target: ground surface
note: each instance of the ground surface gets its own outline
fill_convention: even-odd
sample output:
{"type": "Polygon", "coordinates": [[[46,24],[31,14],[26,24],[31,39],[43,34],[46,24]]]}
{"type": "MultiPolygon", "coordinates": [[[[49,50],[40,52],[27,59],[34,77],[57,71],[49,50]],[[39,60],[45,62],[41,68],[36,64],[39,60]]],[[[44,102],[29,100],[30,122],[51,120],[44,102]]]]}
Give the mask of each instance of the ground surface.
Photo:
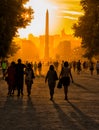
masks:
{"type": "Polygon", "coordinates": [[[32,93],[30,98],[27,97],[26,88],[26,86],[24,86],[24,96],[19,98],[17,97],[17,93],[16,91],[13,97],[8,97],[7,94],[7,85],[5,81],[0,77],[0,130],[99,130],[99,77],[95,73],[92,77],[89,72],[85,73],[86,72],[82,72],[79,76],[76,72],[74,73],[73,71],[74,83],[70,85],[68,97],[69,97],[69,101],[65,101],[64,98],[63,88],[61,89],[55,88],[55,90],[54,101],[50,101],[49,98],[49,90],[47,85],[44,81],[44,77],[36,77],[32,88],[32,93]]]}

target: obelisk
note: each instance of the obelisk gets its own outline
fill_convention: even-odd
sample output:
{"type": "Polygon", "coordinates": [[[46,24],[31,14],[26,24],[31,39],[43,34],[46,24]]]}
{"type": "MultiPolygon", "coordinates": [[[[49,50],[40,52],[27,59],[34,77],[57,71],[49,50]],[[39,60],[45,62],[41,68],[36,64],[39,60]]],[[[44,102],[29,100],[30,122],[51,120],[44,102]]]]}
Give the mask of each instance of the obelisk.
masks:
{"type": "Polygon", "coordinates": [[[45,32],[45,52],[44,56],[45,60],[48,60],[49,58],[49,14],[47,9],[46,14],[46,19],[45,23],[46,21],[45,32]]]}

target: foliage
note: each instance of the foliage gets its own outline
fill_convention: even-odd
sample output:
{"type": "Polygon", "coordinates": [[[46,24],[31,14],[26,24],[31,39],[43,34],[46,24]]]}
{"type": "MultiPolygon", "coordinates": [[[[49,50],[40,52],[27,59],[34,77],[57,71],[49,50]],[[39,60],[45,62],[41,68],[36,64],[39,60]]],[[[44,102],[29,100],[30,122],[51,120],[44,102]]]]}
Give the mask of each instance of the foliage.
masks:
{"type": "Polygon", "coordinates": [[[12,55],[16,54],[16,52],[20,49],[20,45],[19,47],[15,42],[12,42],[9,48],[9,50],[7,54],[7,57],[14,56],[12,55]]]}
{"type": "Polygon", "coordinates": [[[30,0],[0,0],[0,28],[1,26],[0,33],[0,57],[6,57],[9,52],[10,47],[14,37],[18,35],[18,29],[21,28],[25,28],[31,21],[33,17],[32,15],[33,13],[33,9],[30,7],[25,7],[24,4],[30,0]]]}
{"type": "Polygon", "coordinates": [[[94,56],[98,55],[99,53],[99,44],[98,46],[99,42],[99,0],[81,0],[81,3],[80,1],[82,8],[82,9],[84,13],[84,15],[80,17],[79,16],[78,22],[73,25],[74,32],[74,36],[76,37],[80,37],[82,40],[82,47],[86,49],[85,55],[84,56],[90,59],[94,56]]]}

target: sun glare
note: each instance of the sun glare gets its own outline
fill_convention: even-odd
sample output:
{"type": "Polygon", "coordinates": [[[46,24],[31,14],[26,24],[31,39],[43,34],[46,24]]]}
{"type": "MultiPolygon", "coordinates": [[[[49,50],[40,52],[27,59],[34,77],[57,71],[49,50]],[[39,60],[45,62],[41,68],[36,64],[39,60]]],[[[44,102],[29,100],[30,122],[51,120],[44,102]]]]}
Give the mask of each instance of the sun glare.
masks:
{"type": "MultiPolygon", "coordinates": [[[[29,25],[25,29],[21,29],[19,30],[19,34],[21,38],[27,38],[28,36],[28,34],[33,34],[35,36],[44,35],[45,33],[45,28],[46,12],[48,8],[49,14],[49,33],[50,35],[62,33],[61,32],[62,29],[63,31],[63,27],[66,31],[66,33],[71,34],[72,34],[73,31],[72,28],[73,23],[77,22],[79,16],[83,15],[83,14],[80,9],[79,3],[78,2],[70,1],[71,2],[62,0],[61,1],[57,0],[31,0],[24,6],[31,6],[33,8],[34,12],[34,18],[29,25]]],[[[77,0],[79,1],[81,0],[77,0]]]]}
{"type": "Polygon", "coordinates": [[[30,34],[31,33],[36,36],[45,34],[45,23],[46,11],[48,8],[49,14],[49,25],[51,29],[50,31],[49,29],[50,33],[53,33],[53,31],[58,23],[59,21],[56,22],[55,19],[57,10],[57,6],[53,4],[48,2],[48,0],[30,0],[30,2],[26,3],[28,4],[24,6],[31,6],[33,8],[34,12],[34,18],[30,24],[29,26],[28,26],[24,29],[20,29],[19,32],[20,37],[27,37],[29,33],[30,34]]]}

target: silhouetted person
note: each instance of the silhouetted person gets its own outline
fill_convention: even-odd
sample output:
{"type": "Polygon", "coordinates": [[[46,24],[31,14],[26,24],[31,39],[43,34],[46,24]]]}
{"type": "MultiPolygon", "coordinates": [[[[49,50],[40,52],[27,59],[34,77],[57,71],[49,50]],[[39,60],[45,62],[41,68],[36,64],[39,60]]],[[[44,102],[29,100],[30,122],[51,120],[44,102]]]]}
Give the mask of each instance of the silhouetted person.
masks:
{"type": "Polygon", "coordinates": [[[83,63],[83,67],[84,71],[86,68],[86,64],[87,64],[85,60],[83,63]]]}
{"type": "Polygon", "coordinates": [[[99,61],[97,61],[96,66],[96,70],[98,76],[99,74],[99,61]]]}
{"type": "Polygon", "coordinates": [[[91,75],[93,75],[94,68],[94,64],[91,60],[90,65],[90,69],[89,67],[91,75]]]}
{"type": "Polygon", "coordinates": [[[5,60],[4,59],[1,63],[2,70],[3,78],[4,80],[5,78],[5,76],[8,65],[7,66],[7,61],[5,60]]]}
{"type": "Polygon", "coordinates": [[[73,61],[72,65],[73,63],[72,67],[73,66],[74,73],[75,72],[77,63],[75,62],[77,61],[73,61]]]}
{"type": "Polygon", "coordinates": [[[23,94],[23,89],[24,75],[24,71],[25,65],[21,63],[21,59],[18,59],[18,63],[16,65],[16,80],[18,92],[18,95],[16,96],[20,96],[20,92],[22,96],[23,94]]]}
{"type": "Polygon", "coordinates": [[[27,66],[24,73],[25,73],[25,83],[27,87],[27,91],[29,97],[31,93],[32,83],[33,85],[33,79],[35,78],[34,73],[32,67],[33,66],[29,63],[28,65],[27,63],[27,66]]]}
{"type": "Polygon", "coordinates": [[[81,64],[80,59],[77,63],[77,73],[80,74],[81,68],[81,64]]]}
{"type": "Polygon", "coordinates": [[[11,96],[12,96],[13,93],[15,88],[16,82],[16,71],[15,62],[13,60],[7,70],[6,74],[9,76],[7,76],[8,90],[8,95],[11,96]]]}
{"type": "Polygon", "coordinates": [[[59,78],[61,78],[62,83],[64,87],[65,100],[68,100],[68,94],[67,96],[68,92],[68,87],[70,84],[70,77],[73,83],[73,78],[71,72],[71,68],[70,70],[69,65],[67,61],[65,63],[64,61],[64,66],[63,66],[61,71],[60,74],[59,78]]]}
{"type": "Polygon", "coordinates": [[[56,71],[54,70],[54,66],[52,65],[50,65],[49,69],[45,78],[45,84],[48,80],[48,84],[50,92],[50,100],[53,100],[54,91],[56,84],[56,80],[58,80],[58,77],[56,71]]]}
{"type": "Polygon", "coordinates": [[[38,64],[38,68],[39,76],[41,76],[42,66],[41,60],[38,64]]]}

